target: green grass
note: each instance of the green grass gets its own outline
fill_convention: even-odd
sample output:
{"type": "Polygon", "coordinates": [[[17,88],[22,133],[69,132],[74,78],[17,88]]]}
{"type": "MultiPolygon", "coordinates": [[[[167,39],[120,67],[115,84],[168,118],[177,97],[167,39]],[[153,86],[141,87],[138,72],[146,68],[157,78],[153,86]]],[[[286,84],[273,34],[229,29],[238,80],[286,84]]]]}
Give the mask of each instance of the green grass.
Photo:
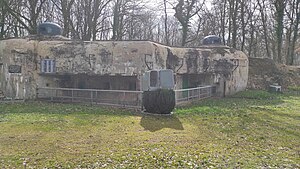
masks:
{"type": "Polygon", "coordinates": [[[289,85],[288,90],[293,91],[300,91],[300,86],[290,86],[289,85]]]}
{"type": "Polygon", "coordinates": [[[104,167],[111,168],[198,168],[300,168],[300,96],[277,94],[271,94],[261,91],[247,91],[238,94],[231,98],[203,100],[184,107],[177,108],[173,116],[150,116],[127,110],[102,108],[95,106],[64,104],[57,104],[33,102],[10,104],[0,103],[0,168],[23,168],[25,163],[27,168],[100,168],[104,167]]]}

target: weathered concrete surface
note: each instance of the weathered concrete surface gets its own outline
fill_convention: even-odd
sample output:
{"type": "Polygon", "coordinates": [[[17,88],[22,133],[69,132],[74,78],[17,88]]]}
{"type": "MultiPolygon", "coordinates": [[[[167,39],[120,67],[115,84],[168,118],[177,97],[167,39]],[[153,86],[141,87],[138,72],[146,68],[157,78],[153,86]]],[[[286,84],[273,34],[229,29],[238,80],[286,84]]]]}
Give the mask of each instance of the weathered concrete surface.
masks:
{"type": "Polygon", "coordinates": [[[182,88],[184,82],[181,76],[203,74],[209,75],[209,81],[199,83],[198,85],[209,84],[216,84],[221,92],[226,87],[225,94],[228,95],[245,89],[247,84],[248,74],[248,58],[244,53],[224,46],[217,46],[213,47],[209,46],[198,48],[181,48],[171,47],[148,41],[97,41],[89,42],[65,40],[39,40],[26,38],[24,39],[12,39],[0,41],[0,88],[6,96],[16,99],[33,98],[35,97],[37,86],[42,87],[60,87],[56,77],[48,75],[60,75],[81,74],[93,76],[108,75],[115,76],[139,76],[149,69],[173,69],[177,76],[177,88],[182,88]],[[55,59],[56,67],[55,73],[47,74],[41,72],[41,63],[43,59],[55,59]],[[17,69],[13,66],[21,66],[21,73],[9,73],[9,69],[17,69]]]}

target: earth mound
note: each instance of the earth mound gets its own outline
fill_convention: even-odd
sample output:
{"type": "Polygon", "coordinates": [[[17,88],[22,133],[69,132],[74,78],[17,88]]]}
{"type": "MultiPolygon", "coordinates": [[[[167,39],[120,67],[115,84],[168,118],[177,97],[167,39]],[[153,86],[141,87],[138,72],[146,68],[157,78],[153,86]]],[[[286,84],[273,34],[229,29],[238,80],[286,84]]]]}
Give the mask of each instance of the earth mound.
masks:
{"type": "Polygon", "coordinates": [[[283,90],[285,90],[290,86],[300,86],[300,66],[289,66],[281,64],[276,64],[272,59],[266,58],[249,58],[249,76],[247,88],[250,89],[267,89],[269,85],[276,83],[279,85],[281,85],[283,90]]]}

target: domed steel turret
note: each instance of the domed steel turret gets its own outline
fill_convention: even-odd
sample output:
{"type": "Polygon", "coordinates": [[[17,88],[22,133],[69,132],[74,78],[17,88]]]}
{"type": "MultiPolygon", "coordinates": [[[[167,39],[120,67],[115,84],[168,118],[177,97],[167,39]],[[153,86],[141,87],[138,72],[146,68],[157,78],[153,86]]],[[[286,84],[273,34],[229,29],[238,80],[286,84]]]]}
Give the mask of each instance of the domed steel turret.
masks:
{"type": "Polygon", "coordinates": [[[62,33],[62,29],[58,24],[50,22],[47,22],[39,24],[38,29],[38,35],[45,35],[52,36],[61,35],[62,33]]]}

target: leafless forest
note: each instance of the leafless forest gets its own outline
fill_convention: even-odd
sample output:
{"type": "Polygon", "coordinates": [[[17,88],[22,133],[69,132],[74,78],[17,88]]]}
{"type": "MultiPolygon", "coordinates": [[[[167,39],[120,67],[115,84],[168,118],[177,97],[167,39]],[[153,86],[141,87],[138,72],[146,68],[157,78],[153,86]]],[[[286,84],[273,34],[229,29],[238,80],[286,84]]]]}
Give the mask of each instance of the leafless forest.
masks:
{"type": "Polygon", "coordinates": [[[199,46],[203,37],[212,34],[219,35],[225,44],[243,51],[251,57],[266,57],[271,58],[278,63],[284,63],[289,65],[293,65],[296,59],[295,49],[298,47],[298,39],[300,16],[300,0],[156,0],[155,2],[150,0],[0,0],[0,39],[14,37],[20,37],[37,33],[37,24],[47,21],[55,22],[62,26],[64,36],[74,39],[88,40],[151,40],[174,46],[199,46]]]}

